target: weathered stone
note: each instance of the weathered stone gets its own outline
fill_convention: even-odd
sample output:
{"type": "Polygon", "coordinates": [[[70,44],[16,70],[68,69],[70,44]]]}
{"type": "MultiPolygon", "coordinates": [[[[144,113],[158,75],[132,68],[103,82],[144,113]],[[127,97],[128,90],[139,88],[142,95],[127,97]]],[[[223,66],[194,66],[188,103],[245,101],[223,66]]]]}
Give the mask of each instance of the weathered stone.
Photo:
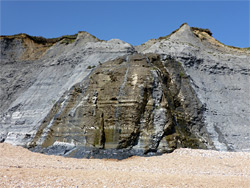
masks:
{"type": "Polygon", "coordinates": [[[29,52],[37,42],[24,36],[12,37],[11,42],[8,43],[8,37],[1,36],[1,68],[1,72],[0,77],[6,78],[8,74],[12,74],[9,80],[6,84],[0,86],[1,90],[0,97],[1,101],[0,130],[1,137],[5,138],[5,142],[26,146],[32,140],[40,126],[42,126],[44,119],[48,114],[56,102],[60,99],[62,95],[74,85],[85,79],[92,70],[88,68],[98,66],[100,62],[104,62],[111,59],[133,52],[134,47],[124,42],[119,40],[101,41],[86,32],[81,32],[73,43],[65,44],[60,41],[50,44],[49,48],[47,43],[37,44],[46,46],[46,51],[40,56],[35,56],[36,60],[32,60],[26,57],[25,50],[19,55],[19,49],[25,49],[29,52]],[[15,125],[17,121],[21,122],[25,121],[24,125],[15,125]],[[24,135],[31,134],[31,137],[27,139],[24,135]],[[14,53],[14,56],[10,56],[10,53],[14,53]],[[19,41],[16,45],[14,41],[19,41]],[[27,44],[33,44],[30,46],[27,44]]]}
{"type": "Polygon", "coordinates": [[[250,148],[249,125],[249,89],[250,51],[246,49],[241,49],[225,46],[214,39],[209,31],[190,27],[186,23],[169,36],[151,40],[142,45],[135,47],[118,39],[113,39],[109,41],[102,41],[86,32],[80,32],[76,35],[60,37],[55,39],[46,39],[39,37],[32,37],[24,34],[13,36],[1,36],[0,103],[0,142],[6,142],[27,147],[34,151],[71,157],[123,158],[133,155],[155,155],[166,152],[170,152],[179,147],[184,147],[225,150],[246,151],[250,148]]]}
{"type": "Polygon", "coordinates": [[[88,150],[94,157],[93,151],[104,149],[120,153],[116,158],[122,158],[128,155],[142,155],[160,152],[169,152],[179,147],[207,148],[212,146],[205,132],[199,131],[203,127],[202,116],[202,107],[189,84],[188,78],[183,74],[182,78],[179,74],[183,70],[179,63],[173,60],[169,60],[161,61],[160,55],[149,54],[145,56],[138,54],[133,55],[129,55],[105,63],[93,70],[86,80],[72,87],[70,91],[65,93],[59,103],[55,104],[53,108],[47,117],[29,146],[32,150],[45,152],[49,153],[57,151],[55,148],[59,147],[60,154],[71,156],[79,157],[82,150],[88,150]],[[70,143],[76,146],[70,149],[64,146],[58,145],[58,143],[70,143]],[[189,100],[184,105],[180,93],[184,93],[189,100]],[[120,156],[123,149],[128,153],[120,156]]]}
{"type": "Polygon", "coordinates": [[[249,151],[250,145],[250,121],[249,117],[250,95],[249,85],[250,67],[250,50],[227,46],[219,42],[211,36],[211,31],[210,33],[206,30],[191,28],[185,23],[175,32],[170,36],[148,41],[142,45],[135,47],[138,52],[145,53],[154,53],[161,54],[165,58],[170,57],[180,62],[191,81],[191,85],[201,102],[205,111],[204,115],[205,127],[209,133],[212,140],[217,150],[249,151]],[[239,135],[235,138],[233,134],[239,135]]]}

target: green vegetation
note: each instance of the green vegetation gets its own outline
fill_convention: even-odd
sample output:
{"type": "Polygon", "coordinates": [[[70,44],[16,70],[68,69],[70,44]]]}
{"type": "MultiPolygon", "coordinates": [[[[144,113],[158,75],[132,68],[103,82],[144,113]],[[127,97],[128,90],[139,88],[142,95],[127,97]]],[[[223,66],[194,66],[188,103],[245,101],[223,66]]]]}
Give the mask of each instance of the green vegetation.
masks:
{"type": "Polygon", "coordinates": [[[47,38],[49,39],[39,36],[33,36],[23,33],[18,34],[9,36],[4,36],[7,37],[13,38],[16,37],[26,37],[30,39],[31,40],[32,40],[36,43],[45,45],[46,44],[51,45],[55,43],[63,40],[63,43],[68,43],[75,42],[73,41],[77,38],[78,34],[70,35],[65,35],[60,37],[54,38],[47,38]]]}
{"type": "Polygon", "coordinates": [[[177,62],[178,66],[181,66],[182,68],[182,63],[178,61],[177,62]]]}
{"type": "MultiPolygon", "coordinates": [[[[250,48],[242,48],[233,46],[227,45],[221,42],[214,38],[216,42],[217,42],[222,45],[236,50],[243,50],[241,49],[245,50],[243,49],[249,50],[250,48]]],[[[211,37],[212,36],[212,32],[208,29],[204,29],[195,27],[191,27],[192,31],[196,30],[200,30],[199,31],[208,33],[211,37]]],[[[202,33],[201,32],[201,37],[202,35],[205,39],[207,37],[202,33]]]]}
{"type": "Polygon", "coordinates": [[[245,48],[234,47],[236,46],[225,45],[225,44],[221,42],[216,39],[215,38],[216,42],[217,42],[223,45],[224,46],[234,49],[239,50],[243,49],[245,48]]]}
{"type": "Polygon", "coordinates": [[[179,28],[172,32],[168,35],[167,36],[159,37],[158,40],[167,39],[172,35],[178,31],[183,25],[187,24],[188,23],[183,23],[179,28]]]}
{"type": "Polygon", "coordinates": [[[77,38],[77,34],[73,35],[66,35],[56,38],[51,38],[47,39],[43,37],[39,37],[27,35],[27,37],[34,41],[34,42],[42,44],[50,43],[54,43],[64,40],[67,42],[67,41],[70,42],[68,41],[73,41],[77,38]]]}
{"type": "Polygon", "coordinates": [[[95,65],[91,66],[90,65],[86,68],[88,69],[92,69],[96,67],[95,65]]]}
{"type": "Polygon", "coordinates": [[[75,39],[68,38],[64,38],[61,42],[61,44],[67,44],[65,45],[73,43],[75,40],[75,39]]]}
{"type": "Polygon", "coordinates": [[[206,29],[195,27],[191,27],[191,29],[192,31],[197,30],[201,32],[205,32],[211,36],[212,36],[212,32],[208,29],[206,29]]]}
{"type": "Polygon", "coordinates": [[[79,33],[86,33],[91,36],[98,41],[103,41],[92,35],[87,33],[88,32],[83,31],[79,31],[77,34],[71,35],[64,35],[60,37],[52,38],[45,38],[41,36],[33,36],[23,33],[21,33],[13,35],[1,35],[1,37],[16,38],[24,38],[26,37],[32,40],[36,43],[46,45],[53,45],[53,44],[61,41],[62,44],[66,44],[73,43],[76,39],[79,33]]]}
{"type": "Polygon", "coordinates": [[[190,45],[188,46],[197,47],[192,44],[187,42],[186,42],[186,44],[190,45]]]}
{"type": "Polygon", "coordinates": [[[50,102],[53,104],[57,101],[54,99],[50,102]]]}
{"type": "Polygon", "coordinates": [[[181,78],[185,76],[183,72],[180,72],[179,74],[181,78]]]}
{"type": "Polygon", "coordinates": [[[159,39],[157,40],[161,40],[165,39],[165,40],[169,38],[171,35],[170,33],[169,35],[157,38],[159,39]]]}

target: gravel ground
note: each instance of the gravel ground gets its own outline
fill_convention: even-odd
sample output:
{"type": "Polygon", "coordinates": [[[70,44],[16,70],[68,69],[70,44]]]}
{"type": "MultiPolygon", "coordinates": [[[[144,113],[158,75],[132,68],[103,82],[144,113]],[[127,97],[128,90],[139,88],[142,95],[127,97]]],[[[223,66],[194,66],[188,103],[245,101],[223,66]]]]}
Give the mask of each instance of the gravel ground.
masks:
{"type": "Polygon", "coordinates": [[[161,156],[149,157],[134,157],[120,161],[116,160],[84,159],[80,159],[66,158],[58,156],[50,156],[37,153],[33,153],[26,149],[2,143],[0,145],[0,187],[104,187],[183,187],[223,187],[227,188],[232,187],[241,187],[250,188],[250,153],[236,152],[238,153],[185,149],[179,149],[170,154],[165,154],[161,156]]]}

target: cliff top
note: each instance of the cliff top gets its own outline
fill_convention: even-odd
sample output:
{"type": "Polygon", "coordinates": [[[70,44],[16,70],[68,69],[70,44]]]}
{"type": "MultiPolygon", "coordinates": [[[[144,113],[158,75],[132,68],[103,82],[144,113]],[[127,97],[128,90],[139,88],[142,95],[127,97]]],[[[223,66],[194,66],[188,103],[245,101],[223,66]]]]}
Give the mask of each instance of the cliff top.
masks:
{"type": "MultiPolygon", "coordinates": [[[[79,31],[79,32],[73,35],[64,35],[59,37],[53,38],[47,38],[40,36],[32,36],[25,33],[21,33],[13,35],[0,35],[0,39],[1,39],[5,38],[10,39],[18,38],[23,39],[27,38],[33,41],[38,44],[48,45],[52,45],[60,41],[62,41],[62,43],[69,43],[73,42],[80,36],[87,36],[98,41],[103,41],[96,37],[96,36],[92,35],[85,31],[79,31]]],[[[154,42],[168,39],[173,35],[177,33],[182,29],[186,30],[186,27],[190,29],[194,35],[202,41],[206,40],[210,43],[216,46],[232,48],[233,49],[243,51],[250,51],[250,47],[244,48],[237,47],[224,44],[216,39],[212,36],[213,34],[210,30],[206,28],[190,27],[187,23],[183,23],[180,27],[169,34],[165,36],[162,36],[156,39],[152,39],[148,40],[154,42]]],[[[139,46],[143,45],[148,42],[138,45],[139,46]]]]}
{"type": "MultiPolygon", "coordinates": [[[[208,29],[201,28],[195,27],[191,27],[186,23],[184,23],[177,29],[168,35],[160,37],[156,39],[151,39],[144,43],[140,45],[136,46],[137,51],[141,52],[146,50],[152,46],[156,44],[167,45],[169,45],[169,42],[174,42],[172,43],[178,42],[183,44],[185,43],[195,47],[206,49],[214,50],[229,53],[239,53],[250,54],[250,47],[246,48],[242,48],[226,45],[216,39],[212,36],[212,32],[208,29]]],[[[156,45],[158,49],[159,49],[159,45],[156,45]]]]}
{"type": "Polygon", "coordinates": [[[1,34],[0,39],[12,39],[16,38],[23,39],[29,39],[35,42],[36,43],[45,45],[46,44],[52,44],[56,43],[60,41],[66,41],[70,42],[72,40],[76,40],[79,35],[81,35],[88,36],[97,40],[97,41],[101,41],[98,38],[92,35],[85,31],[80,31],[76,34],[72,35],[64,35],[59,37],[53,38],[47,38],[40,36],[32,36],[25,33],[21,33],[13,35],[2,35],[1,34]]]}

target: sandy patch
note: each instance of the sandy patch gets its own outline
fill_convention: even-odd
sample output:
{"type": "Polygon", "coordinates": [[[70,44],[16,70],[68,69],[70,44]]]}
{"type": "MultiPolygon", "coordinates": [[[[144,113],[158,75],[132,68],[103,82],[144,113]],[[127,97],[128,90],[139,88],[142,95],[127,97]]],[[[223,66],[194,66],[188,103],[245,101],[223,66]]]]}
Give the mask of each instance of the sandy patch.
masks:
{"type": "Polygon", "coordinates": [[[21,147],[17,147],[2,143],[0,146],[0,187],[127,187],[214,187],[241,187],[250,188],[250,153],[236,152],[238,153],[183,149],[179,149],[172,153],[154,157],[133,157],[122,161],[112,160],[88,159],[78,159],[66,158],[58,156],[50,156],[37,153],[33,153],[28,150],[21,147]]]}

